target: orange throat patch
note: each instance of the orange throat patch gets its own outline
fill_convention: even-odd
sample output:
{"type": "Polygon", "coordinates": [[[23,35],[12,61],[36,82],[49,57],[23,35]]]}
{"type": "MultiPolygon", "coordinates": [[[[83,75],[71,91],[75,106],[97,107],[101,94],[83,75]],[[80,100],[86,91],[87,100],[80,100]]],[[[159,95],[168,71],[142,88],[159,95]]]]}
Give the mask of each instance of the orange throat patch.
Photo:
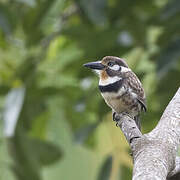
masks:
{"type": "Polygon", "coordinates": [[[100,78],[102,82],[103,81],[107,79],[108,77],[108,75],[104,69],[100,74],[100,78]]]}

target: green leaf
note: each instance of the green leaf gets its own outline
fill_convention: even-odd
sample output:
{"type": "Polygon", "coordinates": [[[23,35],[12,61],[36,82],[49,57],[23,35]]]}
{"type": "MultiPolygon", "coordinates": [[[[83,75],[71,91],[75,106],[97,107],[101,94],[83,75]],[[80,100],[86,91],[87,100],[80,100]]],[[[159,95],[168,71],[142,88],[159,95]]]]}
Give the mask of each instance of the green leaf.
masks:
{"type": "Polygon", "coordinates": [[[80,4],[82,8],[83,11],[92,22],[98,25],[104,25],[106,23],[107,19],[106,11],[107,9],[107,0],[90,0],[92,1],[86,0],[80,0],[80,4]]]}
{"type": "Polygon", "coordinates": [[[0,95],[4,95],[7,94],[8,90],[9,92],[9,87],[5,85],[1,85],[3,86],[0,86],[0,95]]]}
{"type": "Polygon", "coordinates": [[[162,20],[167,20],[172,17],[176,15],[176,14],[180,12],[180,1],[178,0],[171,0],[171,2],[170,0],[164,8],[160,17],[161,17],[162,20]]]}
{"type": "Polygon", "coordinates": [[[96,123],[87,125],[77,130],[74,136],[75,143],[76,142],[81,144],[84,143],[84,142],[94,130],[95,130],[99,123],[98,122],[96,123]]]}
{"type": "Polygon", "coordinates": [[[180,57],[180,40],[179,38],[169,44],[167,48],[162,51],[158,60],[157,69],[158,74],[158,78],[161,78],[168,73],[171,68],[175,67],[175,66],[178,61],[180,57]]]}
{"type": "Polygon", "coordinates": [[[120,167],[120,176],[122,180],[127,180],[132,179],[132,170],[130,168],[123,165],[120,167]]]}
{"type": "Polygon", "coordinates": [[[112,156],[108,156],[102,166],[99,173],[97,180],[109,180],[110,178],[111,171],[112,167],[112,156]]]}
{"type": "Polygon", "coordinates": [[[35,154],[34,158],[36,158],[42,166],[43,165],[48,165],[52,164],[60,159],[62,155],[62,153],[60,149],[60,148],[55,145],[51,143],[46,141],[42,141],[37,139],[32,139],[28,142],[30,143],[26,146],[29,146],[29,150],[30,148],[33,152],[34,150],[34,156],[35,154]]]}
{"type": "Polygon", "coordinates": [[[10,35],[12,29],[9,19],[9,17],[8,17],[6,8],[0,5],[0,30],[2,30],[6,35],[10,35]]]}
{"type": "Polygon", "coordinates": [[[40,180],[41,173],[40,172],[40,168],[45,165],[49,165],[59,160],[62,155],[60,148],[53,144],[49,142],[41,141],[41,140],[28,137],[25,133],[19,129],[16,131],[16,135],[13,138],[9,139],[9,143],[8,143],[11,154],[11,158],[12,157],[14,161],[12,167],[12,168],[19,180],[27,179],[28,180],[40,180]]]}
{"type": "Polygon", "coordinates": [[[41,113],[39,116],[38,115],[35,119],[32,124],[32,126],[31,130],[29,134],[33,137],[38,138],[43,140],[44,138],[45,140],[46,134],[46,133],[49,117],[50,119],[49,112],[43,112],[45,113],[41,113]]]}
{"type": "Polygon", "coordinates": [[[38,3],[33,8],[29,9],[28,10],[26,14],[23,19],[23,27],[26,34],[27,40],[27,45],[32,45],[36,43],[39,43],[43,36],[43,32],[40,27],[40,24],[41,26],[43,20],[46,16],[51,7],[55,1],[56,0],[50,0],[52,1],[46,0],[43,1],[41,0],[36,2],[38,3]]]}
{"type": "Polygon", "coordinates": [[[16,165],[11,165],[10,167],[13,172],[14,172],[15,176],[18,180],[25,180],[23,179],[29,180],[33,180],[31,179],[36,180],[41,180],[41,178],[38,172],[36,172],[32,173],[31,171],[31,167],[29,167],[26,169],[20,167],[16,165]]]}
{"type": "Polygon", "coordinates": [[[34,7],[36,4],[36,0],[17,0],[15,1],[21,2],[25,4],[30,7],[34,7]]]}

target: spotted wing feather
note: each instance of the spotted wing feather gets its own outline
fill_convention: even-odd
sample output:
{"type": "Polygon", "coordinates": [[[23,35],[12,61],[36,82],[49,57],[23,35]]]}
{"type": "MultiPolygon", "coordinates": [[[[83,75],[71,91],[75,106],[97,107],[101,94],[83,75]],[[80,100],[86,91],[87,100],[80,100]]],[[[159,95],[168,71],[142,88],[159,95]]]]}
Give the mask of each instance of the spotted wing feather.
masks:
{"type": "Polygon", "coordinates": [[[129,88],[130,86],[132,90],[136,95],[137,93],[137,99],[142,106],[142,110],[146,111],[147,110],[146,106],[146,102],[145,93],[141,83],[137,76],[131,71],[127,72],[126,71],[125,78],[127,79],[126,83],[127,81],[129,88]]]}

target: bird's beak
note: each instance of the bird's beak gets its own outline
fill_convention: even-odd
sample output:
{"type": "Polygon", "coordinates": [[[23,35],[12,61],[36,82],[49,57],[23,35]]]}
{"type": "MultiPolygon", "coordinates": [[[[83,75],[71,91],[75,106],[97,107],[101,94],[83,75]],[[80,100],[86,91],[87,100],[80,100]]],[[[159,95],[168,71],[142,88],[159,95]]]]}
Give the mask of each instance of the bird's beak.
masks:
{"type": "Polygon", "coordinates": [[[85,67],[90,68],[96,70],[101,70],[105,68],[105,65],[102,64],[101,61],[97,61],[95,62],[91,62],[84,64],[85,67]]]}

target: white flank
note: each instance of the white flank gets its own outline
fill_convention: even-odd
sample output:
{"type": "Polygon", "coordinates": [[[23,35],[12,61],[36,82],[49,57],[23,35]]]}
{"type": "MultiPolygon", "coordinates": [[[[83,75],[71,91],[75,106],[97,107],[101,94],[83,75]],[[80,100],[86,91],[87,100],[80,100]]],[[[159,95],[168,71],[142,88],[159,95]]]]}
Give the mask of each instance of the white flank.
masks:
{"type": "Polygon", "coordinates": [[[122,96],[125,92],[126,94],[127,89],[123,88],[125,87],[123,86],[119,89],[118,94],[115,95],[120,96],[122,96]]]}
{"type": "Polygon", "coordinates": [[[136,97],[137,99],[137,94],[133,92],[132,88],[129,88],[129,92],[135,100],[136,97]]]}

